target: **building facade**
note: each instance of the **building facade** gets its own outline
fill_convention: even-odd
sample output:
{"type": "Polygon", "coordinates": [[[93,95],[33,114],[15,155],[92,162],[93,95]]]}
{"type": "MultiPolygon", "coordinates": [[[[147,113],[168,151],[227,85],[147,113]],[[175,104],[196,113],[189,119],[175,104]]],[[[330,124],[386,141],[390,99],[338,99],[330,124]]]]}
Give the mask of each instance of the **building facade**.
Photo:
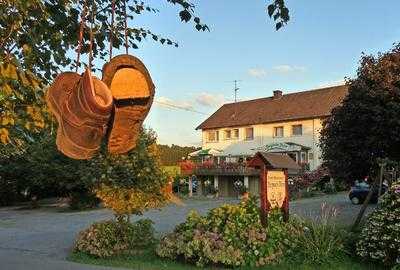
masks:
{"type": "MultiPolygon", "coordinates": [[[[295,93],[285,94],[281,91],[274,91],[274,95],[270,97],[228,104],[224,105],[196,128],[202,131],[202,150],[214,149],[215,155],[210,155],[202,158],[202,163],[207,162],[214,165],[214,169],[219,166],[225,166],[236,163],[242,164],[258,151],[287,154],[305,170],[314,170],[322,164],[321,150],[319,146],[320,134],[324,120],[331,115],[332,109],[340,105],[347,94],[347,85],[326,88],[295,93]]],[[[213,176],[215,186],[221,187],[219,179],[229,177],[224,182],[233,181],[233,177],[240,178],[250,188],[249,180],[253,175],[246,172],[245,174],[231,172],[229,176],[222,172],[218,176],[215,172],[211,173],[211,164],[210,170],[202,169],[198,176],[213,176]],[[215,184],[216,180],[220,184],[215,184]]],[[[229,182],[222,185],[230,186],[229,182]]],[[[257,187],[257,182],[252,184],[257,187]]]]}

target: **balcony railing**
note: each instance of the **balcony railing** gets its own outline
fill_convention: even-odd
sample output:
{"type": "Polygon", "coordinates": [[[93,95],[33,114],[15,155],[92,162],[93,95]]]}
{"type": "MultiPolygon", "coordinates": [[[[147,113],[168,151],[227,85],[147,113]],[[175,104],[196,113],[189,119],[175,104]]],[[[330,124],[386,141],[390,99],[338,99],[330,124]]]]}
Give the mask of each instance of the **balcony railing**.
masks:
{"type": "Polygon", "coordinates": [[[249,167],[244,163],[224,163],[220,164],[208,163],[207,162],[200,164],[196,164],[196,168],[194,169],[194,173],[197,175],[241,175],[246,176],[259,175],[259,170],[255,169],[256,168],[249,167]]]}

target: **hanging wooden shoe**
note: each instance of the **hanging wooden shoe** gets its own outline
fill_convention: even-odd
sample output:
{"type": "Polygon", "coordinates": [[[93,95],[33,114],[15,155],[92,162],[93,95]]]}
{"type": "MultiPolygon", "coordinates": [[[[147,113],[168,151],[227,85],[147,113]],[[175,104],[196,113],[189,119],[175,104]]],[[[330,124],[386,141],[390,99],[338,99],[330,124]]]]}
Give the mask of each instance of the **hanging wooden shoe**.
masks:
{"type": "Polygon", "coordinates": [[[143,122],[147,115],[152,105],[155,92],[155,87],[149,73],[143,63],[137,57],[126,54],[113,57],[110,62],[104,65],[103,70],[103,81],[110,89],[114,99],[114,113],[110,128],[108,139],[108,152],[115,154],[120,154],[128,152],[135,147],[143,122]]]}
{"type": "MultiPolygon", "coordinates": [[[[93,36],[92,29],[90,29],[90,51],[89,66],[81,77],[77,72],[66,72],[58,75],[46,94],[46,99],[48,106],[57,119],[58,125],[56,144],[59,150],[68,157],[76,159],[89,159],[95,155],[98,151],[107,129],[107,125],[111,116],[113,99],[110,91],[106,85],[100,80],[91,74],[92,49],[93,36]]],[[[77,70],[80,58],[80,54],[82,46],[83,33],[87,8],[86,1],[82,15],[77,54],[77,70]]]]}
{"type": "MultiPolygon", "coordinates": [[[[144,64],[137,58],[128,54],[128,46],[126,6],[126,2],[123,0],[123,12],[125,16],[125,44],[126,54],[117,56],[112,59],[113,37],[112,35],[114,23],[112,19],[110,35],[110,61],[104,65],[102,80],[110,89],[114,99],[114,111],[110,126],[108,138],[108,151],[113,154],[121,154],[126,153],[135,147],[143,122],[147,115],[152,105],[155,92],[155,88],[150,75],[144,64]]],[[[115,6],[115,2],[112,0],[112,13],[110,18],[114,18],[115,6]]]]}
{"type": "Polygon", "coordinates": [[[88,68],[82,76],[72,72],[64,73],[58,76],[53,84],[47,92],[46,99],[49,107],[55,116],[58,122],[58,126],[56,143],[59,150],[68,157],[76,159],[89,159],[95,155],[98,151],[107,129],[107,125],[112,112],[112,96],[107,86],[100,80],[92,76],[88,68]]]}

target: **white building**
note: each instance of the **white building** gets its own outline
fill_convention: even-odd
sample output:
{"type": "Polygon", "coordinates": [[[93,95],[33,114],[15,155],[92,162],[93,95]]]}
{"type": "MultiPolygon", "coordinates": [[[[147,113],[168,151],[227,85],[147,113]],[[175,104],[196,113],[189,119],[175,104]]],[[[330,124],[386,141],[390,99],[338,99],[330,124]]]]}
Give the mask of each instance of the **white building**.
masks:
{"type": "Polygon", "coordinates": [[[202,130],[202,150],[213,149],[218,150],[219,154],[207,157],[216,164],[231,162],[240,162],[253,155],[258,151],[287,153],[300,165],[311,170],[315,169],[322,164],[321,151],[319,146],[320,134],[324,119],[330,116],[333,109],[341,104],[348,92],[347,85],[326,88],[288,94],[284,94],[280,91],[274,91],[274,95],[270,97],[227,104],[224,105],[196,128],[202,130]]]}

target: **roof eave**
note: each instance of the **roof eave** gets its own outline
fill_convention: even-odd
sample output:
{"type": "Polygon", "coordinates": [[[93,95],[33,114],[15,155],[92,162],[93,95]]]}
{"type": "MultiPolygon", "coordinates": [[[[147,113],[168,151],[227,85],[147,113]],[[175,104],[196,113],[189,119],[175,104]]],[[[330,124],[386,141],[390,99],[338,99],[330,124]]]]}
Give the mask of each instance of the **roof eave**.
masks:
{"type": "Polygon", "coordinates": [[[313,119],[329,117],[332,114],[323,114],[325,115],[321,115],[310,117],[290,118],[287,119],[263,122],[257,122],[244,124],[238,125],[217,126],[213,127],[214,126],[208,127],[204,127],[204,122],[197,127],[196,128],[195,130],[199,130],[199,129],[203,130],[212,129],[226,128],[235,127],[247,126],[256,125],[269,124],[285,122],[296,121],[305,120],[309,120],[313,119]]]}

